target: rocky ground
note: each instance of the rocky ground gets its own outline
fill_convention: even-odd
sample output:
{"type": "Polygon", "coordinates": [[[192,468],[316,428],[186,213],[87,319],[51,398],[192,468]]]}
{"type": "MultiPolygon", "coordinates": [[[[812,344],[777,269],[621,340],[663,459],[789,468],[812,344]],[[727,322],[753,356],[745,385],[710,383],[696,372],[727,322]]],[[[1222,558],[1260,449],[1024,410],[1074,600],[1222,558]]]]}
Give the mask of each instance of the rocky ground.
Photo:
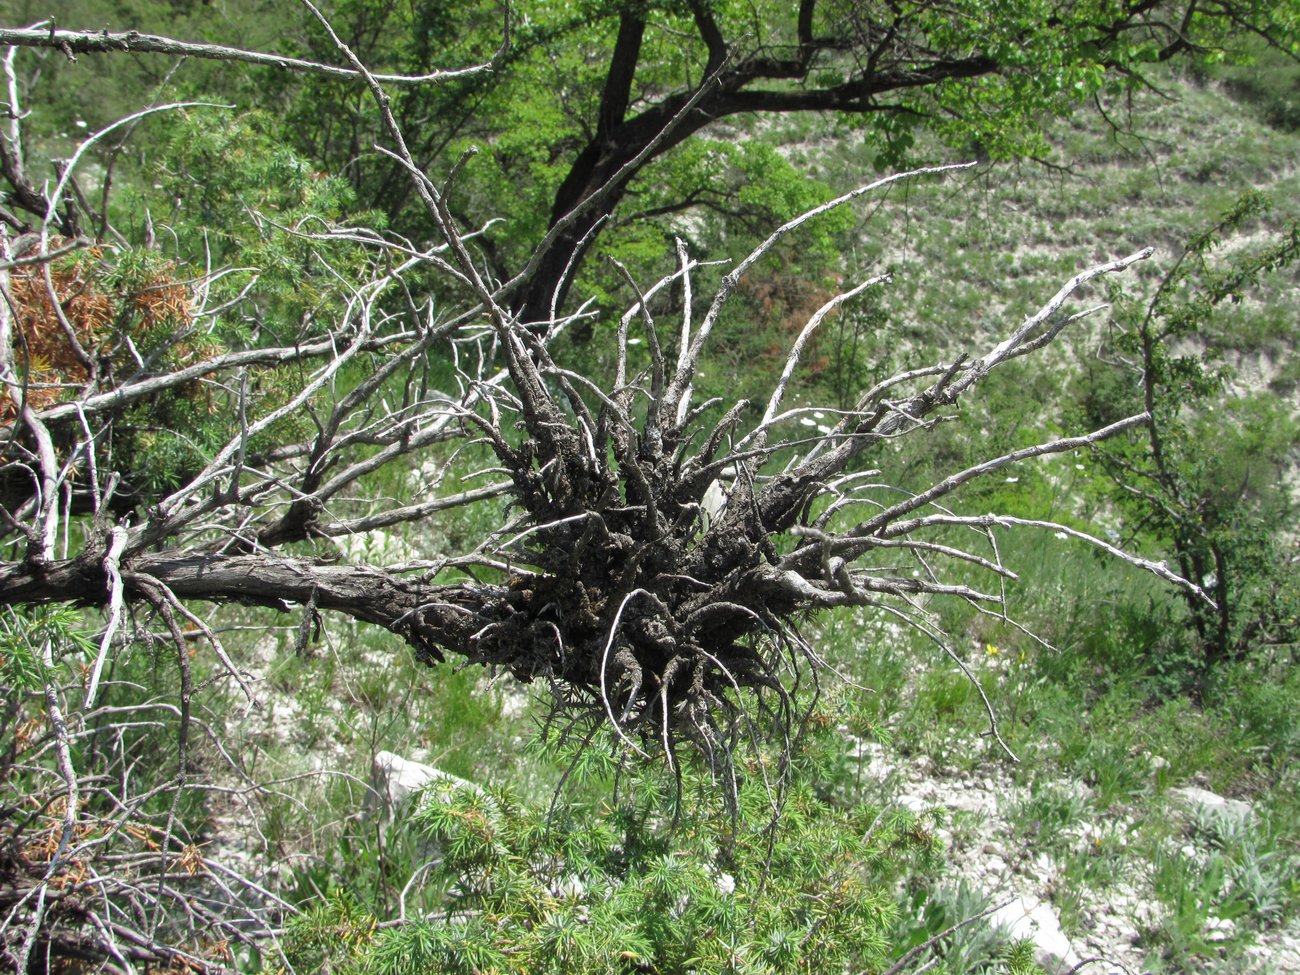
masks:
{"type": "MultiPolygon", "coordinates": [[[[972,771],[939,769],[927,756],[902,757],[873,742],[857,741],[853,746],[867,789],[877,788],[881,798],[921,815],[936,814],[949,852],[947,881],[983,892],[990,905],[1000,905],[989,921],[1011,937],[1033,939],[1039,964],[1050,974],[1133,975],[1150,971],[1180,971],[1160,961],[1151,937],[1169,909],[1154,897],[1150,862],[1142,857],[1113,857],[1103,883],[1081,887],[1065,875],[1063,860],[1078,853],[1122,850],[1136,827],[1135,817],[1110,809],[1103,817],[1081,819],[1051,838],[1057,854],[1039,851],[1013,821],[1029,793],[1004,767],[992,766],[972,771]],[[1057,900],[1069,904],[1073,915],[1065,926],[1057,900]]],[[[1244,921],[1209,916],[1205,920],[1203,940],[1224,945],[1219,965],[1207,970],[1259,975],[1300,974],[1300,923],[1251,932],[1244,921]]],[[[1201,816],[1249,822],[1251,806],[1190,786],[1168,790],[1169,812],[1183,841],[1179,852],[1192,859],[1210,854],[1191,826],[1201,816]]],[[[1040,786],[1060,796],[1077,796],[1083,809],[1092,791],[1082,782],[1061,779],[1040,786]]]]}

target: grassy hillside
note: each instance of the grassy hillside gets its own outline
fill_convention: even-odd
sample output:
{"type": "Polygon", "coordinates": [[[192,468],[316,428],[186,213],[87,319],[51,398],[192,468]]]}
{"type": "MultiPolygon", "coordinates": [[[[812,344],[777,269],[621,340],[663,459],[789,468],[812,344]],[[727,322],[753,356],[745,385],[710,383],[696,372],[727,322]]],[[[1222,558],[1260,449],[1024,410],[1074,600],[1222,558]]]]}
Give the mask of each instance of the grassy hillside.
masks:
{"type": "MultiPolygon", "coordinates": [[[[351,621],[225,607],[212,619],[258,699],[247,702],[216,661],[197,655],[187,676],[202,733],[178,747],[165,721],[141,718],[129,746],[88,736],[122,777],[162,775],[185,746],[212,785],[159,813],[195,824],[185,866],[202,875],[203,849],[238,861],[275,908],[285,950],[228,959],[248,971],[431,972],[447,957],[471,972],[582,968],[592,918],[609,929],[598,947],[627,971],[651,971],[647,926],[667,944],[709,944],[708,958],[674,957],[675,970],[786,972],[817,958],[834,970],[1030,973],[1024,928],[963,922],[1004,901],[1042,901],[1091,970],[1175,973],[1300,971],[1300,668],[1296,668],[1294,477],[1300,439],[1300,271],[1283,265],[1166,343],[1169,357],[1188,357],[1185,399],[1168,408],[1184,433],[1182,468],[1133,502],[1111,478],[1140,448],[1036,458],[944,499],[956,513],[1054,521],[1062,531],[1005,527],[980,538],[1004,573],[1006,614],[921,599],[896,612],[844,611],[805,621],[801,633],[823,662],[793,743],[763,739],[770,715],[746,715],[757,743],[714,768],[625,768],[608,729],[550,721],[553,689],[450,663],[427,669],[392,635],[351,621]],[[1235,552],[1279,554],[1275,565],[1256,566],[1240,654],[1211,666],[1177,592],[1069,535],[1086,528],[1155,562],[1178,559],[1159,517],[1141,513],[1185,486],[1245,500],[1235,552]],[[475,786],[388,821],[372,773],[380,751],[428,764],[475,786]],[[1211,809],[1190,787],[1233,801],[1211,809]]],[[[1099,307],[1044,354],[1009,365],[943,416],[924,443],[887,443],[865,459],[885,496],[916,489],[992,456],[1091,429],[1145,405],[1132,365],[1134,325],[1193,238],[1250,190],[1270,195],[1275,206],[1226,233],[1204,275],[1263,249],[1300,220],[1300,145],[1293,71],[1270,60],[1268,72],[1182,78],[1051,126],[1047,159],[986,165],[941,182],[901,184],[879,202],[811,229],[747,280],[697,381],[701,398],[768,389],[799,326],[833,292],[886,269],[893,280],[827,322],[788,401],[824,411],[803,418],[815,427],[882,376],[986,350],[1082,269],[1151,246],[1156,253],[1113,286],[1088,293],[1099,307]]],[[[147,123],[170,155],[167,167],[123,154],[115,207],[179,254],[235,254],[259,265],[261,294],[237,327],[257,336],[348,301],[346,274],[367,260],[357,248],[329,252],[339,274],[295,230],[356,216],[352,190],[286,150],[267,115],[214,123],[197,114],[147,123]],[[223,238],[186,221],[185,204],[240,229],[223,238]]],[[[788,165],[809,178],[763,214],[868,182],[877,149],[830,117],[734,122],[710,136],[733,144],[736,173],[788,165]]],[[[500,529],[504,503],[494,501],[363,538],[296,542],[290,551],[428,569],[500,529]]],[[[487,449],[433,446],[414,469],[382,468],[338,501],[349,513],[426,500],[495,464],[487,449]]],[[[612,253],[671,262],[670,234],[681,233],[700,256],[733,259],[754,242],[738,235],[745,222],[692,213],[616,225],[612,253]]],[[[157,635],[143,629],[105,677],[114,708],[171,714],[177,674],[157,635]]],[[[171,436],[181,457],[230,433],[197,396],[192,410],[148,428],[131,450],[142,475],[175,475],[148,449],[171,436]]],[[[58,93],[55,116],[32,142],[51,159],[118,108],[88,80],[58,93]]],[[[609,319],[558,348],[595,377],[611,372],[609,319]]],[[[604,314],[620,297],[620,279],[603,267],[586,272],[604,314]]],[[[21,641],[22,619],[0,615],[0,669],[21,641]]],[[[13,758],[33,741],[37,728],[4,718],[13,758]]],[[[913,151],[917,163],[951,161],[952,152],[922,138],[913,151]]],[[[135,68],[130,88],[164,83],[153,67],[135,68]]],[[[989,586],[976,566],[951,581],[989,586]]],[[[276,403],[274,374],[254,394],[276,403]]],[[[481,572],[504,587],[513,582],[498,566],[481,572]]]]}
{"type": "MultiPolygon", "coordinates": [[[[991,702],[1017,763],[989,742],[985,709],[969,681],[923,636],[870,614],[842,614],[810,632],[830,663],[853,683],[834,683],[827,708],[838,745],[822,743],[822,787],[840,803],[867,802],[911,816],[918,829],[935,830],[952,858],[898,876],[900,946],[918,942],[1013,888],[973,891],[971,861],[1006,860],[1020,887],[1035,886],[1080,946],[1092,938],[1124,962],[1158,972],[1280,971],[1300,903],[1300,771],[1293,760],[1300,738],[1300,676],[1291,647],[1277,647],[1220,670],[1195,695],[1189,692],[1177,638],[1183,611],[1172,594],[1148,576],[1099,559],[1082,545],[1047,534],[1006,532],[1000,539],[1002,560],[1023,574],[1009,594],[1015,622],[936,608],[991,702]],[[1241,825],[1186,811],[1170,789],[1191,784],[1252,804],[1253,818],[1241,825]],[[971,811],[951,799],[962,792],[985,797],[971,811]]],[[[1086,114],[1050,133],[1056,151],[1049,163],[993,166],[959,180],[901,191],[862,217],[847,265],[889,267],[896,275],[874,314],[848,314],[832,328],[859,368],[906,367],[979,344],[1032,309],[1078,269],[1152,244],[1158,253],[1124,285],[1137,296],[1153,286],[1187,239],[1249,188],[1272,194],[1278,209],[1224,244],[1228,252],[1282,229],[1300,196],[1300,134],[1264,124],[1220,83],[1169,79],[1170,97],[1150,92],[1110,113],[1142,117],[1141,140],[1086,114]]],[[[293,655],[296,627],[263,636],[246,661],[270,696],[269,710],[229,726],[261,774],[280,779],[329,768],[358,778],[308,775],[261,800],[268,846],[291,865],[282,876],[307,900],[343,882],[380,918],[407,879],[407,841],[375,832],[361,811],[360,790],[375,752],[385,748],[544,804],[566,768],[529,749],[547,698],[481,674],[409,666],[404,652],[370,631],[333,624],[307,659],[293,655]]],[[[884,454],[885,476],[903,486],[997,449],[1023,445],[1026,430],[1079,430],[1098,352],[1112,327],[1105,311],[1083,322],[1053,356],[1009,372],[969,403],[937,452],[884,454]]],[[[1266,396],[1295,409],[1296,273],[1289,269],[1221,317],[1208,340],[1233,368],[1230,397],[1266,396]]],[[[1028,517],[1086,518],[1129,534],[1107,497],[1094,457],[1083,455],[1043,461],[956,501],[957,509],[976,513],[996,502],[1028,517]]],[[[868,176],[867,153],[823,119],[751,132],[839,191],[868,176]]],[[[997,954],[996,938],[969,932],[943,940],[940,972],[983,971],[997,954]]],[[[437,555],[439,533],[472,536],[486,527],[452,520],[372,554],[394,560],[437,555]]],[[[599,773],[564,783],[568,797],[602,796],[611,786],[599,773]]],[[[832,365],[804,395],[810,403],[836,388],[832,365]]],[[[724,358],[709,366],[709,382],[731,383],[724,358]]],[[[1138,547],[1153,559],[1165,555],[1138,532],[1138,547]]]]}

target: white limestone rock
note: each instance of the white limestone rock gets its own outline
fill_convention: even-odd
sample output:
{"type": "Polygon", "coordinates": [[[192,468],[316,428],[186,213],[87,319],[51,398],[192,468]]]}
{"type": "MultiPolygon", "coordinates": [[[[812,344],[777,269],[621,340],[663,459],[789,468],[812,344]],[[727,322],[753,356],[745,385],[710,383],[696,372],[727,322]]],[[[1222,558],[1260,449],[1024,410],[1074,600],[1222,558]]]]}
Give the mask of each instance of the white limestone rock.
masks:
{"type": "Polygon", "coordinates": [[[1217,943],[1229,941],[1236,937],[1237,931],[1235,922],[1230,919],[1211,916],[1206,918],[1203,928],[1205,940],[1210,943],[1217,943]]]}
{"type": "Polygon", "coordinates": [[[375,754],[372,767],[372,788],[382,807],[385,815],[391,817],[404,800],[432,783],[444,783],[450,790],[467,789],[479,794],[483,793],[483,789],[474,783],[432,766],[406,759],[392,752],[380,751],[375,754]]]}
{"type": "Polygon", "coordinates": [[[1220,815],[1243,822],[1249,822],[1253,817],[1253,810],[1250,804],[1239,800],[1228,799],[1208,790],[1193,786],[1171,788],[1167,794],[1174,800],[1186,808],[1200,814],[1220,815]]]}
{"type": "Polygon", "coordinates": [[[990,915],[990,925],[1003,929],[1007,937],[1017,940],[1028,939],[1035,944],[1035,961],[1050,975],[1064,975],[1082,961],[1062,929],[1057,915],[1046,902],[1034,897],[1020,897],[990,915]]]}

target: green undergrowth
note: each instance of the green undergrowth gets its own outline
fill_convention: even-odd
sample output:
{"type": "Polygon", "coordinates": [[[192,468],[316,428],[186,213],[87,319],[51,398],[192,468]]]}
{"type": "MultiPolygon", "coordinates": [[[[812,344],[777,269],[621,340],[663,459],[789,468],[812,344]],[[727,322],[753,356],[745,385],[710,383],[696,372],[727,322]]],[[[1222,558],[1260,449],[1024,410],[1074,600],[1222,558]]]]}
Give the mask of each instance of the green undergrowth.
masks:
{"type": "MultiPolygon", "coordinates": [[[[290,923],[285,948],[296,969],[353,973],[448,972],[772,973],[839,970],[874,972],[931,959],[933,971],[1031,975],[1037,971],[1029,947],[960,923],[987,906],[981,894],[961,887],[928,896],[942,847],[927,817],[827,792],[828,760],[835,765],[840,733],[827,711],[802,739],[789,764],[762,759],[739,770],[734,800],[727,800],[716,779],[694,767],[646,771],[588,804],[572,795],[541,804],[510,790],[441,783],[424,792],[401,827],[418,847],[390,857],[390,868],[411,877],[405,888],[406,924],[383,926],[384,912],[355,882],[335,889],[290,923]]],[[[574,743],[551,749],[549,757],[577,759],[574,743]]]]}
{"type": "MultiPolygon", "coordinates": [[[[1155,587],[1114,582],[1108,590],[1090,588],[1086,561],[1050,537],[1059,553],[1031,545],[1038,579],[1073,579],[1078,589],[1039,586],[1020,609],[1052,649],[1001,623],[968,626],[958,650],[997,714],[999,733],[1020,761],[1014,762],[986,736],[990,720],[978,693],[963,673],[913,633],[891,634],[843,620],[826,628],[827,655],[875,693],[861,695],[854,714],[860,726],[884,729],[894,763],[924,763],[939,780],[1004,770],[1014,790],[998,800],[1013,829],[1007,845],[1024,864],[1047,854],[1059,872],[1049,895],[1068,931],[1081,935],[1084,913],[1120,879],[1135,879],[1159,909],[1148,921],[1139,947],[1153,972],[1235,971],[1233,959],[1264,932],[1292,922],[1300,905],[1300,782],[1293,759],[1300,729],[1300,674],[1290,656],[1258,658],[1222,667],[1199,696],[1180,688],[1173,662],[1161,660],[1158,648],[1177,624],[1177,610],[1155,587]],[[1244,821],[1190,812],[1171,789],[1195,786],[1250,805],[1244,821]]],[[[1092,586],[1104,586],[1108,570],[1093,567],[1092,586]]],[[[1004,541],[1003,555],[1012,565],[1017,546],[1004,541]]]]}

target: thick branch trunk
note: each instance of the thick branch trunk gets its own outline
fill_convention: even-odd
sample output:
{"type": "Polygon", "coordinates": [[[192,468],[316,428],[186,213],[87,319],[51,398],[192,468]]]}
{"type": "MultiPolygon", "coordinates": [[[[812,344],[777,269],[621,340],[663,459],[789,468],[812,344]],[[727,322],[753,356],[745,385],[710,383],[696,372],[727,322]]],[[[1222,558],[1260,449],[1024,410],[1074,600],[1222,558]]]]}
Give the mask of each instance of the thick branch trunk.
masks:
{"type": "Polygon", "coordinates": [[[879,110],[875,97],[888,92],[928,86],[945,80],[975,77],[996,72],[1000,65],[988,56],[945,60],[914,70],[873,73],[827,88],[783,90],[746,90],[753,81],[803,78],[812,62],[811,51],[794,60],[749,59],[712,80],[713,89],[684,117],[676,118],[692,94],[678,93],[623,122],[619,113],[627,108],[619,93],[631,82],[635,66],[627,62],[639,46],[640,35],[626,23],[620,31],[618,48],[602,103],[598,132],[579,154],[555,195],[550,220],[551,228],[581,206],[586,211],[550,244],[535,273],[514,302],[514,310],[525,323],[549,321],[552,307],[562,308],[572,278],[594,240],[597,225],[615,211],[633,178],[647,165],[717,119],[750,112],[839,111],[864,112],[879,110]],[[619,172],[646,149],[671,123],[673,127],[638,165],[619,172]],[[600,201],[590,199],[605,187],[600,201]]]}
{"type": "Polygon", "coordinates": [[[620,175],[620,171],[638,156],[661,133],[690,99],[690,93],[675,96],[594,138],[579,154],[555,195],[549,226],[553,226],[582,205],[587,209],[557,238],[543,255],[536,271],[516,299],[514,309],[524,323],[545,321],[551,318],[552,301],[558,311],[563,305],[572,277],[595,236],[592,231],[618,207],[632,179],[651,161],[714,121],[714,116],[704,103],[676,122],[675,127],[661,141],[652,155],[620,175]],[[610,183],[599,202],[587,202],[610,183]],[[617,182],[610,182],[619,173],[617,182]]]}
{"type": "MultiPolygon", "coordinates": [[[[121,570],[129,595],[134,585],[155,580],[167,586],[177,598],[243,603],[288,611],[291,605],[312,603],[320,609],[337,611],[358,620],[380,626],[404,638],[426,662],[443,660],[443,650],[473,657],[473,634],[483,626],[482,615],[493,601],[490,587],[436,586],[402,578],[375,566],[331,564],[313,559],[286,557],[265,553],[231,555],[166,552],[138,556],[121,570]]],[[[98,606],[107,604],[108,592],[99,553],[88,553],[80,557],[46,564],[12,563],[0,565],[0,603],[15,605],[66,602],[98,606]]]]}

